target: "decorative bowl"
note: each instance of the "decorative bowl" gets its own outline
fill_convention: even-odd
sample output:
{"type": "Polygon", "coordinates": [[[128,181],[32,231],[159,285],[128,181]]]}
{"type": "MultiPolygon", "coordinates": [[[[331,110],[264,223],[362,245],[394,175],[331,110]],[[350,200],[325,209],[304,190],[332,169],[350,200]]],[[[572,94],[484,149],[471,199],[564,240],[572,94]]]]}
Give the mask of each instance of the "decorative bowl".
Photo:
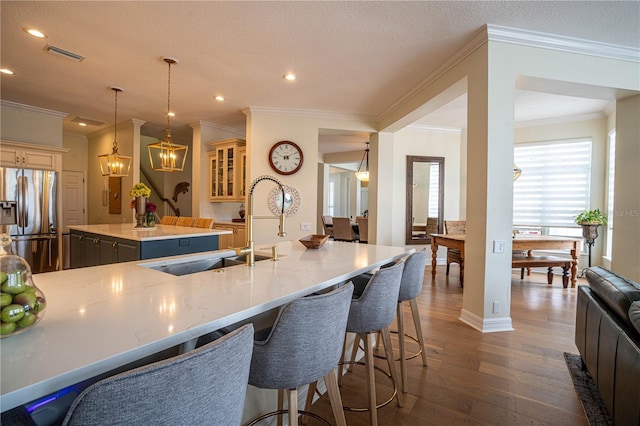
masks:
{"type": "Polygon", "coordinates": [[[299,241],[307,248],[314,249],[319,249],[325,244],[329,237],[329,235],[313,234],[301,238],[299,241]]]}

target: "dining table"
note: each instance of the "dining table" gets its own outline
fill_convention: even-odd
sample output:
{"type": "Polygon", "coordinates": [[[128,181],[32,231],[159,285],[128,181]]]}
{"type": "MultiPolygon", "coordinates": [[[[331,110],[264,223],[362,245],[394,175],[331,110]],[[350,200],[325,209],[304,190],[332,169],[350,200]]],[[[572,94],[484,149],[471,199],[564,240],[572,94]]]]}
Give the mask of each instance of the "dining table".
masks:
{"type": "MultiPolygon", "coordinates": [[[[575,287],[576,281],[578,260],[582,239],[569,237],[532,234],[516,234],[512,240],[512,251],[525,251],[530,252],[534,250],[569,250],[571,257],[571,287],[575,287]]],[[[432,259],[432,277],[436,278],[437,252],[439,246],[443,246],[449,248],[459,250],[461,255],[460,274],[460,281],[463,282],[464,276],[465,240],[465,234],[430,234],[431,239],[432,259]]]]}

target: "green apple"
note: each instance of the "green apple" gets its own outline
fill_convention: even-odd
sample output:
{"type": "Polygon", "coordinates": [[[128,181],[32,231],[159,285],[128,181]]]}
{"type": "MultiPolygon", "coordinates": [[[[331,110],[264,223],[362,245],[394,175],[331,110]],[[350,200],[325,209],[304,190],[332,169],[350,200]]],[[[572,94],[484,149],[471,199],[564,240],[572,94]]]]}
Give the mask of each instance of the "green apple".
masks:
{"type": "Polygon", "coordinates": [[[24,292],[26,287],[24,282],[23,275],[23,271],[16,271],[8,274],[8,277],[6,281],[0,285],[2,292],[13,294],[15,295],[24,292]]]}
{"type": "Polygon", "coordinates": [[[5,272],[0,271],[0,284],[5,282],[7,280],[8,276],[5,272]]]}
{"type": "Polygon", "coordinates": [[[36,302],[34,305],[33,309],[32,307],[32,312],[37,313],[43,312],[46,307],[46,303],[43,297],[37,297],[36,302]]]}
{"type": "Polygon", "coordinates": [[[10,305],[12,302],[12,295],[7,293],[0,293],[0,307],[2,307],[10,305]]]}
{"type": "Polygon", "coordinates": [[[16,322],[17,326],[23,328],[29,327],[35,323],[37,319],[37,314],[29,312],[25,312],[25,314],[22,319],[16,322]]]}
{"type": "Polygon", "coordinates": [[[16,304],[12,304],[3,308],[0,312],[0,321],[8,323],[14,323],[18,321],[23,318],[25,314],[25,310],[23,306],[16,304]]]}
{"type": "Polygon", "coordinates": [[[36,288],[34,286],[30,285],[26,285],[24,291],[26,292],[35,294],[36,288]]]}
{"type": "Polygon", "coordinates": [[[0,323],[0,335],[7,335],[13,333],[16,327],[16,324],[12,322],[4,322],[0,323]]]}
{"type": "Polygon", "coordinates": [[[26,308],[30,310],[34,309],[35,303],[36,305],[37,299],[35,293],[25,291],[13,297],[13,303],[21,305],[26,308]]]}

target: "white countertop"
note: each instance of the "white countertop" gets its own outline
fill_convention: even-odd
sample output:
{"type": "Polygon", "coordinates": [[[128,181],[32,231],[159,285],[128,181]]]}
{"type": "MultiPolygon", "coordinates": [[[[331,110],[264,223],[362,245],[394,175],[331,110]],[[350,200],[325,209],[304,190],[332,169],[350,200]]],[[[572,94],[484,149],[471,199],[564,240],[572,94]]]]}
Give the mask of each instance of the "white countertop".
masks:
{"type": "MultiPolygon", "coordinates": [[[[328,241],[320,250],[307,250],[297,241],[278,243],[279,261],[258,261],[253,269],[243,265],[224,268],[222,272],[208,271],[178,277],[141,266],[186,258],[195,260],[218,255],[225,250],[53,272],[33,275],[34,282],[45,294],[47,306],[44,318],[31,329],[21,334],[1,339],[0,411],[7,410],[144,357],[191,340],[199,336],[270,310],[300,297],[345,281],[352,277],[410,253],[414,249],[328,241]]],[[[260,251],[270,253],[270,247],[266,247],[260,251]]]]}
{"type": "Polygon", "coordinates": [[[170,225],[166,225],[156,224],[155,229],[147,230],[135,230],[133,223],[126,223],[124,224],[108,224],[86,225],[72,225],[67,227],[73,230],[92,233],[136,241],[146,241],[196,237],[228,234],[232,231],[170,225]]]}

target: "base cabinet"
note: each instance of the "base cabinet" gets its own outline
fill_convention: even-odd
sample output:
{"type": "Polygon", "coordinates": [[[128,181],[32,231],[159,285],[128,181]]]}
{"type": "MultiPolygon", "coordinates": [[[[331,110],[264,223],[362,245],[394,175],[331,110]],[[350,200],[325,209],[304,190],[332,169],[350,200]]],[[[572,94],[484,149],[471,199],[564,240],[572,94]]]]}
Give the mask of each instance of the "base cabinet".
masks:
{"type": "Polygon", "coordinates": [[[169,256],[217,250],[219,246],[218,241],[218,236],[206,236],[147,241],[136,241],[74,230],[70,231],[70,268],[76,268],[94,266],[133,261],[169,256]]]}
{"type": "Polygon", "coordinates": [[[233,224],[221,223],[214,223],[212,229],[229,231],[233,232],[230,234],[219,235],[219,245],[221,249],[225,249],[232,248],[241,247],[245,246],[246,242],[246,229],[244,223],[233,224]]]}

